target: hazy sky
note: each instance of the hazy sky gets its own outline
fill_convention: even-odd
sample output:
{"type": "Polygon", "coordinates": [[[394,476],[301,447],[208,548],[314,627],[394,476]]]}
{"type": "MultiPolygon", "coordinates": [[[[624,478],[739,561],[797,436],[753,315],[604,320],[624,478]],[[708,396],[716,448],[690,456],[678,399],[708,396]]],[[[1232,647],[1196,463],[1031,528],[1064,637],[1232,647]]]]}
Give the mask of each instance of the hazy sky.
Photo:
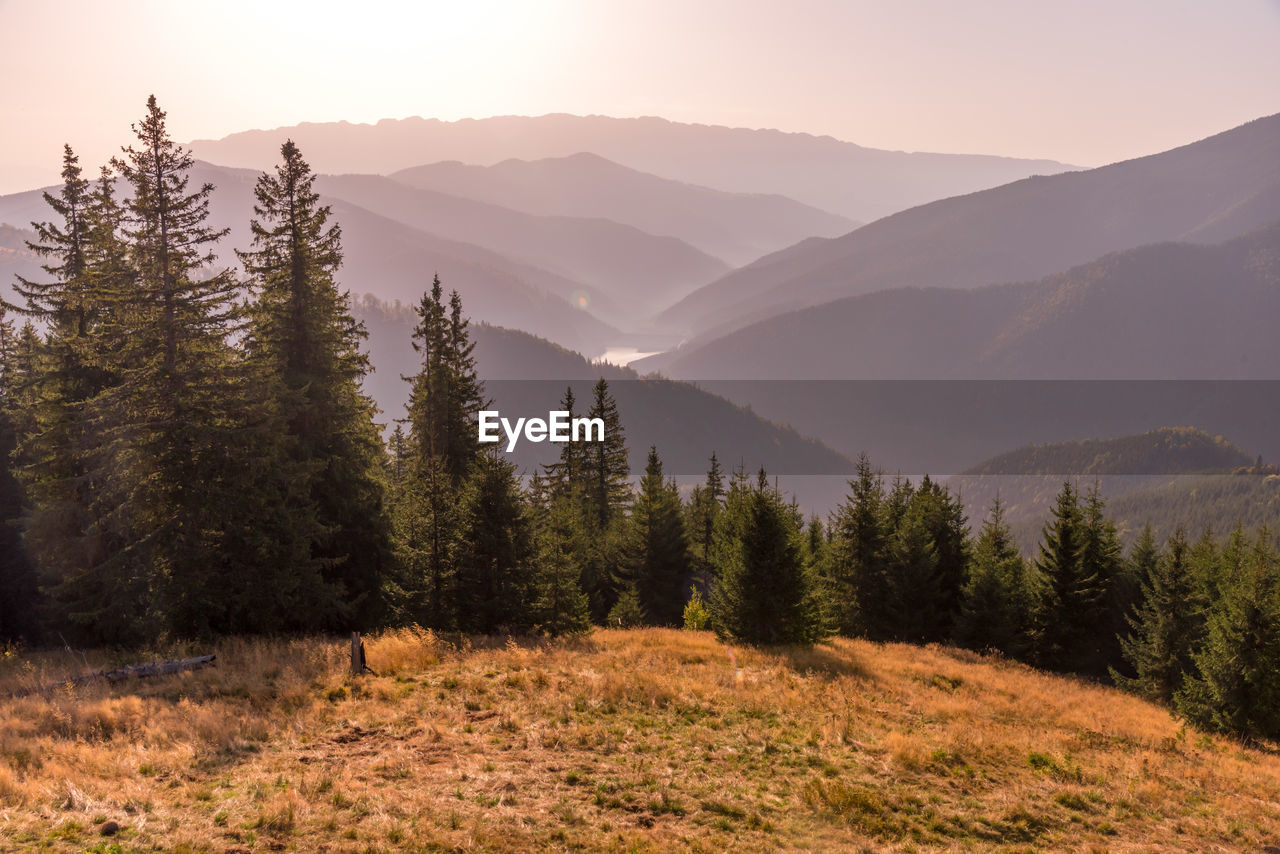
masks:
{"type": "Polygon", "coordinates": [[[133,0],[0,0],[0,193],[53,181],[63,141],[71,142],[93,168],[125,142],[151,91],[169,113],[171,131],[183,140],[308,121],[372,121],[418,115],[447,119],[555,112],[664,116],[671,119],[828,134],[873,147],[1045,157],[1089,166],[1168,148],[1280,110],[1280,0],[874,0],[509,0],[420,0],[414,3],[133,0]]]}

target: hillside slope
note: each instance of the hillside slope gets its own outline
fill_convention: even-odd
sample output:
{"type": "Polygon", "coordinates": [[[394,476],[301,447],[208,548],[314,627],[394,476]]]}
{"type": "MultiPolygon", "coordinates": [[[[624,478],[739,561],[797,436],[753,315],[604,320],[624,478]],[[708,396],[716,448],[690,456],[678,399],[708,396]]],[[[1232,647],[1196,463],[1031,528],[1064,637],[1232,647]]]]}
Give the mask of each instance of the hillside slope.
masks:
{"type": "Polygon", "coordinates": [[[867,221],[932,200],[1003,184],[1034,174],[1051,174],[1070,168],[1056,162],[977,155],[919,153],[871,149],[825,136],[674,122],[654,117],[626,118],[554,114],[537,117],[507,116],[450,122],[416,117],[368,124],[306,123],[290,127],[242,132],[217,140],[196,140],[191,145],[199,157],[224,165],[263,169],[274,162],[282,142],[292,137],[318,171],[327,173],[370,172],[386,174],[431,162],[453,160],[486,165],[514,158],[532,160],[590,152],[625,166],[667,178],[730,192],[778,194],[856,221],[867,221]]]}
{"type": "MultiPolygon", "coordinates": [[[[148,683],[60,690],[51,696],[0,700],[1,847],[67,852],[107,851],[96,826],[117,821],[121,850],[371,850],[866,851],[1260,851],[1280,838],[1273,794],[1280,789],[1280,757],[1190,730],[1161,708],[1117,691],[950,649],[840,640],[808,650],[727,648],[707,633],[598,630],[585,640],[562,643],[478,639],[459,651],[425,632],[401,631],[365,638],[369,664],[379,675],[349,676],[346,640],[226,640],[215,646],[218,668],[148,683]]],[[[5,662],[0,689],[77,672],[90,662],[60,653],[5,662]]]]}
{"type": "MultiPolygon", "coordinates": [[[[834,475],[853,471],[850,460],[826,445],[771,422],[720,397],[686,383],[657,379],[642,379],[631,369],[592,363],[580,355],[522,331],[477,322],[471,326],[477,368],[493,407],[509,417],[546,417],[547,412],[557,408],[567,386],[573,387],[579,415],[588,408],[595,379],[605,376],[619,408],[633,472],[642,472],[650,445],[658,446],[667,475],[702,476],[713,451],[728,465],[741,461],[752,470],[762,465],[774,472],[834,475]]],[[[364,383],[382,410],[384,423],[403,416],[409,386],[400,378],[416,374],[420,362],[410,343],[414,314],[407,308],[366,298],[355,301],[354,314],[370,331],[367,348],[376,370],[364,383]]],[[[559,456],[560,445],[519,443],[508,459],[530,472],[559,456]]]]}
{"type": "Polygon", "coordinates": [[[811,236],[833,237],[853,230],[857,223],[778,195],[730,193],[663,178],[629,168],[584,151],[568,156],[529,161],[513,159],[487,166],[448,161],[419,166],[393,173],[391,177],[408,185],[474,199],[536,214],[601,218],[628,224],[650,233],[677,237],[737,267],[811,236]]]}
{"type": "Polygon", "coordinates": [[[766,257],[699,290],[663,313],[664,322],[706,338],[777,313],[882,290],[906,287],[970,288],[994,283],[1024,281],[1050,275],[1111,252],[1163,241],[1221,242],[1280,217],[1280,113],[1170,151],[1090,170],[1021,180],[992,189],[934,202],[870,223],[839,239],[811,240],[766,257]]]}

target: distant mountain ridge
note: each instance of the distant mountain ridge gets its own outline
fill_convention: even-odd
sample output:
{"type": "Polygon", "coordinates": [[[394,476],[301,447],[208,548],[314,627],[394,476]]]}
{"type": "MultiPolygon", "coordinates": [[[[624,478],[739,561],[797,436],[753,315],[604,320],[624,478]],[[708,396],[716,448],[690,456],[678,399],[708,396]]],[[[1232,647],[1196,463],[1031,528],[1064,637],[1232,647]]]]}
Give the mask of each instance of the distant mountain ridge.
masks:
{"type": "Polygon", "coordinates": [[[851,297],[767,319],[699,346],[691,345],[637,362],[636,369],[684,379],[1280,379],[1280,335],[1274,334],[1280,314],[1280,219],[1253,232],[1220,245],[1157,244],[1115,253],[1038,281],[970,289],[904,288],[851,297]]]}
{"type": "Polygon", "coordinates": [[[472,199],[415,187],[378,175],[319,176],[315,186],[323,195],[342,199],[379,214],[443,238],[474,244],[588,285],[607,296],[606,304],[592,303],[593,313],[616,325],[652,313],[729,269],[726,264],[677,238],[650,234],[633,226],[599,218],[567,217],[531,214],[472,199]]]}
{"type": "Polygon", "coordinates": [[[1280,121],[1276,114],[1169,151],[1092,170],[1024,179],[999,187],[933,202],[872,222],[841,238],[808,241],[767,256],[702,288],[663,313],[661,321],[693,335],[695,346],[759,320],[853,296],[898,288],[968,288],[1042,278],[1113,252],[1162,241],[1221,242],[1280,218],[1280,121]]]}
{"type": "Polygon", "coordinates": [[[674,122],[655,117],[629,118],[552,114],[538,117],[506,116],[450,122],[417,117],[367,124],[305,123],[289,127],[241,132],[218,140],[196,140],[191,143],[198,157],[229,166],[266,168],[286,138],[294,138],[317,171],[328,173],[369,172],[388,174],[426,163],[453,160],[485,166],[513,158],[535,160],[590,152],[631,168],[666,178],[736,193],[775,193],[855,221],[868,221],[936,199],[1003,184],[1034,174],[1052,174],[1071,168],[1058,162],[989,156],[899,152],[867,148],[827,136],[674,122]]]}
{"type": "Polygon", "coordinates": [[[1091,439],[1027,446],[992,458],[945,482],[963,498],[972,527],[978,527],[998,493],[1023,552],[1034,555],[1044,521],[1065,480],[1085,491],[1097,486],[1126,545],[1134,541],[1147,523],[1161,542],[1180,527],[1193,539],[1209,527],[1220,537],[1239,524],[1251,529],[1280,522],[1280,478],[1273,467],[1256,465],[1256,459],[1229,440],[1196,428],[1161,428],[1140,434],[1106,439],[1091,439]]]}
{"type": "Polygon", "coordinates": [[[1065,475],[1070,476],[1180,474],[1223,474],[1253,464],[1253,458],[1229,440],[1197,428],[1183,427],[1158,429],[1137,435],[1107,439],[1091,439],[1026,446],[988,460],[961,473],[965,475],[1065,475]]]}
{"type": "Polygon", "coordinates": [[[530,161],[509,159],[487,167],[448,160],[395,172],[390,177],[403,183],[542,215],[603,218],[637,227],[651,234],[675,236],[736,267],[812,236],[832,237],[852,231],[859,224],[779,195],[730,193],[636,171],[585,151],[567,156],[530,161]]]}

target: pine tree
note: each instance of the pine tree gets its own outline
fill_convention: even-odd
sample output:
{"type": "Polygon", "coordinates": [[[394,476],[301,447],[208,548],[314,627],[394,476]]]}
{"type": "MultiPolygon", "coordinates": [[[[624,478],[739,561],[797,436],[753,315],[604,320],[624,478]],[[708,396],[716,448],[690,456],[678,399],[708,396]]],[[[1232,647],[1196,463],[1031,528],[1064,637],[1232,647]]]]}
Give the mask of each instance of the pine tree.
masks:
{"type": "Polygon", "coordinates": [[[943,642],[951,639],[961,606],[962,592],[970,559],[966,519],[962,502],[945,487],[925,475],[912,498],[913,505],[918,508],[920,519],[936,555],[935,582],[927,596],[933,616],[931,624],[922,626],[922,638],[927,642],[943,642]]]}
{"type": "Polygon", "coordinates": [[[879,613],[888,594],[885,560],[887,537],[884,518],[886,497],[880,473],[874,472],[867,456],[863,453],[858,460],[855,478],[849,482],[850,495],[834,512],[831,525],[832,546],[829,584],[837,627],[841,634],[882,637],[879,613]]]}
{"type": "Polygon", "coordinates": [[[812,643],[822,635],[822,621],[814,596],[813,583],[803,563],[801,540],[793,511],[785,506],[775,491],[758,484],[746,497],[741,532],[734,555],[722,568],[711,599],[713,627],[722,638],[751,643],[812,643]]]}
{"type": "MultiPolygon", "coordinates": [[[[583,443],[570,441],[562,444],[557,462],[545,465],[547,485],[550,495],[557,497],[564,496],[571,497],[575,504],[581,504],[586,490],[584,483],[587,449],[583,443]]],[[[559,410],[567,412],[571,423],[578,415],[576,408],[576,400],[571,387],[566,387],[565,393],[559,404],[559,410]]]]}
{"type": "Polygon", "coordinates": [[[398,610],[403,621],[410,621],[438,630],[452,630],[456,625],[456,556],[459,544],[457,534],[460,518],[458,494],[452,487],[442,461],[438,457],[417,460],[392,487],[392,527],[395,545],[398,610]]]}
{"type": "Polygon", "coordinates": [[[938,628],[947,622],[944,594],[941,588],[938,551],[928,526],[924,501],[911,500],[887,542],[885,563],[888,582],[885,599],[881,604],[878,622],[882,631],[889,639],[911,642],[935,641],[938,628]]]}
{"type": "Polygon", "coordinates": [[[593,400],[586,417],[603,419],[604,441],[591,443],[583,452],[582,489],[583,523],[590,540],[590,549],[583,557],[582,585],[590,600],[593,620],[604,624],[623,590],[618,586],[622,549],[626,533],[625,509],[631,494],[625,437],[618,409],[603,377],[593,387],[593,400]]]}
{"type": "Polygon", "coordinates": [[[91,188],[70,145],[65,145],[61,175],[63,182],[59,195],[43,192],[43,200],[63,222],[32,222],[38,241],[27,243],[28,248],[45,261],[41,268],[52,280],[38,283],[18,275],[15,290],[24,300],[26,306],[10,306],[24,314],[47,322],[51,329],[70,334],[85,334],[90,321],[91,299],[84,293],[87,246],[89,241],[89,215],[91,188]]]}
{"type": "Polygon", "coordinates": [[[419,459],[439,458],[453,487],[460,487],[481,455],[476,426],[477,412],[484,408],[483,386],[477,375],[467,320],[462,313],[461,301],[456,291],[452,293],[447,306],[438,274],[416,308],[419,320],[413,331],[413,344],[421,359],[421,370],[412,378],[408,414],[410,441],[419,459]]]}
{"type": "Polygon", "coordinates": [[[22,638],[37,639],[39,628],[35,618],[38,606],[35,576],[23,545],[18,522],[24,506],[23,490],[12,469],[11,458],[17,443],[13,390],[16,343],[12,324],[7,317],[4,307],[0,304],[0,642],[14,641],[22,638]]]}
{"type": "Polygon", "coordinates": [[[581,586],[577,558],[582,549],[578,507],[567,497],[552,499],[538,532],[537,567],[534,580],[535,596],[533,603],[535,627],[539,632],[553,636],[582,634],[590,630],[589,601],[581,586]]]}
{"type": "Polygon", "coordinates": [[[1108,625],[1108,580],[1105,576],[1109,546],[1080,506],[1078,495],[1071,482],[1066,482],[1059,494],[1050,520],[1043,530],[1034,578],[1033,639],[1035,660],[1042,666],[1065,671],[1084,671],[1097,668],[1108,625]]]}
{"type": "Polygon", "coordinates": [[[984,522],[974,550],[962,595],[962,607],[957,621],[956,638],[959,644],[978,651],[996,650],[1008,656],[1019,657],[1025,654],[1029,615],[1024,562],[1018,550],[1008,523],[1005,518],[1003,505],[997,494],[988,517],[984,522]]]}
{"type": "Polygon", "coordinates": [[[649,618],[643,606],[638,592],[634,586],[627,586],[622,589],[616,601],[609,611],[604,625],[615,628],[632,628],[644,625],[649,622],[649,618]]]}
{"type": "Polygon", "coordinates": [[[1178,529],[1169,541],[1167,552],[1161,555],[1148,526],[1135,548],[1132,560],[1139,573],[1140,597],[1127,620],[1130,630],[1121,641],[1122,654],[1133,674],[1131,678],[1112,669],[1112,678],[1116,683],[1152,700],[1169,703],[1194,669],[1192,651],[1200,644],[1204,628],[1204,613],[1207,603],[1190,570],[1190,547],[1182,530],[1178,529]]]}
{"type": "Polygon", "coordinates": [[[645,473],[629,514],[621,559],[619,587],[634,588],[649,622],[659,625],[677,625],[684,602],[683,589],[690,567],[687,541],[678,490],[673,482],[669,483],[664,479],[661,461],[655,446],[650,449],[645,473]]]}
{"type": "Polygon", "coordinates": [[[533,628],[533,617],[528,606],[532,594],[534,546],[532,526],[512,465],[498,458],[496,454],[484,454],[477,460],[462,499],[457,565],[457,624],[460,631],[489,635],[501,631],[522,632],[533,628]]]}
{"type": "Polygon", "coordinates": [[[416,309],[419,320],[413,332],[413,345],[422,362],[418,374],[405,378],[411,385],[407,416],[408,432],[396,457],[404,473],[394,491],[392,513],[402,611],[423,624],[439,629],[453,629],[461,617],[459,595],[463,515],[468,480],[474,469],[493,474],[480,450],[474,418],[483,405],[483,387],[476,373],[469,333],[458,296],[453,293],[446,308],[441,281],[437,275],[416,309]]]}
{"type": "Polygon", "coordinates": [[[1115,526],[1105,515],[1105,503],[1101,496],[1099,484],[1095,481],[1086,496],[1083,508],[1084,533],[1081,558],[1081,578],[1092,578],[1100,597],[1097,611],[1089,627],[1093,629],[1092,645],[1082,669],[1097,676],[1106,675],[1109,667],[1123,666],[1119,638],[1125,628],[1125,616],[1132,605],[1136,584],[1131,583],[1127,565],[1122,556],[1122,549],[1115,526]]]}
{"type": "MultiPolygon", "coordinates": [[[[45,192],[44,199],[61,221],[32,223],[39,240],[27,244],[42,260],[47,281],[37,282],[19,277],[16,289],[25,304],[16,310],[42,323],[47,335],[31,350],[32,365],[22,394],[27,428],[15,438],[15,455],[30,507],[22,526],[27,553],[39,558],[39,573],[52,586],[90,562],[96,548],[87,471],[95,440],[88,428],[87,403],[109,385],[110,374],[102,364],[101,328],[110,299],[102,277],[92,273],[95,241],[101,239],[104,198],[85,180],[71,147],[64,147],[62,191],[56,196],[45,192]]],[[[109,224],[113,232],[118,223],[118,217],[109,224]]]]}
{"type": "Polygon", "coordinates": [[[710,460],[705,482],[695,486],[691,492],[687,510],[687,529],[690,540],[690,558],[695,576],[701,584],[709,584],[712,573],[715,528],[725,497],[724,478],[719,462],[714,451],[710,460]]]}
{"type": "Polygon", "coordinates": [[[225,233],[207,225],[211,184],[189,193],[191,154],[171,141],[154,95],[148,101],[146,118],[133,127],[139,143],[112,163],[133,192],[126,203],[123,233],[134,278],[116,319],[120,344],[111,367],[119,372],[119,383],[96,397],[90,407],[91,427],[103,441],[90,473],[105,547],[80,574],[62,579],[60,590],[98,590],[69,611],[68,617],[105,642],[147,638],[164,631],[183,636],[203,635],[243,625],[242,610],[258,606],[251,590],[272,572],[287,583],[268,535],[257,533],[262,509],[272,496],[255,491],[259,459],[255,429],[262,419],[248,401],[245,375],[227,340],[243,327],[237,283],[227,271],[214,272],[214,246],[225,233]]]}
{"type": "MultiPolygon", "coordinates": [[[[292,140],[281,147],[282,161],[273,174],[262,174],[256,185],[251,250],[237,253],[257,292],[246,346],[256,378],[272,399],[280,425],[274,431],[283,439],[277,476],[294,485],[305,505],[296,512],[307,515],[315,535],[308,538],[311,558],[319,562],[325,582],[335,587],[349,604],[360,603],[352,615],[358,624],[374,623],[384,616],[381,597],[389,554],[389,535],[383,509],[382,452],[373,403],[360,388],[371,366],[359,346],[366,333],[348,311],[349,296],[340,292],[334,279],[342,261],[341,232],[313,188],[315,177],[292,140]]],[[[336,627],[338,615],[314,615],[316,626],[336,627]]]]}
{"type": "Polygon", "coordinates": [[[630,492],[627,480],[630,472],[624,433],[616,403],[609,392],[607,381],[601,376],[593,387],[593,401],[586,417],[593,419],[600,418],[604,424],[604,441],[590,444],[585,453],[584,480],[588,512],[595,527],[601,530],[606,529],[614,516],[625,508],[630,492]]]}
{"type": "Polygon", "coordinates": [[[1280,737],[1280,560],[1268,531],[1261,531],[1252,548],[1238,554],[1236,561],[1223,564],[1223,593],[1210,607],[1204,643],[1193,655],[1195,670],[1174,697],[1178,710],[1198,725],[1251,739],[1280,737]]]}

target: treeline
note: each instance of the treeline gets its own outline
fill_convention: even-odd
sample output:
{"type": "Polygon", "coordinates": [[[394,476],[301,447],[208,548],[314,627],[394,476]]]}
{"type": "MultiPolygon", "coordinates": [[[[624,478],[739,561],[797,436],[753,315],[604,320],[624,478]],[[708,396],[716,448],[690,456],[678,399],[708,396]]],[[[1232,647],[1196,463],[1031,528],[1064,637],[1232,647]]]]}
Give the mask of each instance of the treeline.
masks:
{"type": "Polygon", "coordinates": [[[384,445],[375,407],[360,389],[370,367],[336,275],[342,259],[340,230],[313,190],[314,175],[292,142],[282,146],[280,165],[257,181],[251,246],[237,253],[242,274],[217,268],[214,251],[226,234],[208,226],[210,186],[189,187],[190,155],[172,142],[153,97],[132,146],[90,182],[68,147],[60,193],[46,196],[57,222],[37,224],[32,250],[44,260],[45,279],[17,283],[22,328],[0,316],[0,515],[0,636],[123,645],[223,634],[342,630],[408,623],[473,634],[573,634],[597,625],[683,625],[749,643],[809,643],[836,633],[879,641],[938,642],[994,651],[1050,669],[1109,679],[1174,706],[1199,724],[1252,736],[1280,736],[1280,560],[1270,536],[1188,539],[1178,532],[1162,547],[1149,532],[1126,556],[1098,492],[1063,485],[1033,561],[1022,559],[998,501],[972,537],[960,501],[937,481],[887,480],[862,457],[846,500],[827,520],[805,519],[762,472],[724,471],[713,453],[705,480],[683,496],[652,447],[643,476],[631,483],[623,420],[603,378],[581,406],[569,389],[557,408],[604,421],[605,441],[564,444],[558,460],[524,481],[493,447],[479,444],[474,417],[487,405],[461,300],[436,278],[415,309],[414,345],[419,359],[406,412],[384,445]]]}

